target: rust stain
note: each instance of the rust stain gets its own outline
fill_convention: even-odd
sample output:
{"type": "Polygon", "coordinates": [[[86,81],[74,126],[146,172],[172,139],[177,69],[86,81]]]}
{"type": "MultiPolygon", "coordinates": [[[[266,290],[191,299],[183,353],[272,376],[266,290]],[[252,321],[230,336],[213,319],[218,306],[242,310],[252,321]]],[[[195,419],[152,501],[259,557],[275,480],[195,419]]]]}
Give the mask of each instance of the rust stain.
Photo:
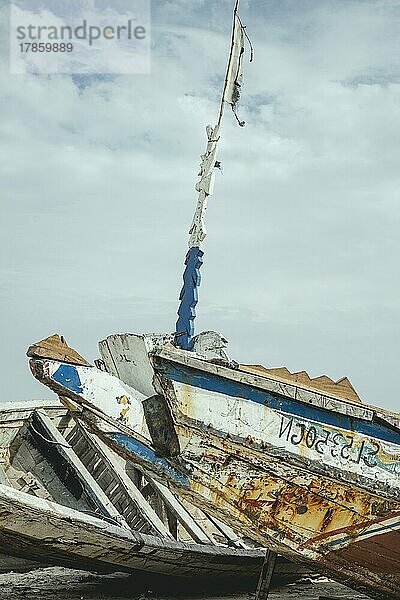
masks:
{"type": "MultiPolygon", "coordinates": [[[[233,457],[232,462],[220,469],[216,466],[214,454],[208,450],[200,459],[206,473],[211,471],[209,462],[213,461],[213,471],[221,485],[216,485],[216,501],[219,506],[235,506],[244,520],[256,521],[261,533],[275,532],[289,541],[302,544],[318,535],[338,530],[346,530],[355,526],[366,526],[379,515],[386,515],[399,508],[399,503],[373,496],[367,492],[324,478],[318,478],[308,474],[302,475],[295,471],[286,480],[268,475],[260,475],[260,471],[252,470],[233,457]]],[[[203,490],[209,485],[204,481],[203,490]]],[[[218,454],[219,464],[223,464],[218,454]]]]}
{"type": "MultiPolygon", "coordinates": [[[[317,474],[274,455],[267,446],[264,454],[256,445],[250,434],[240,448],[237,442],[227,436],[218,437],[201,428],[180,420],[181,414],[176,414],[175,426],[179,436],[189,441],[182,456],[191,474],[191,488],[189,492],[194,502],[206,506],[210,513],[222,519],[245,535],[275,549],[286,556],[316,561],[321,568],[338,578],[341,571],[352,581],[357,580],[368,586],[385,589],[385,581],[371,583],[368,579],[370,572],[367,556],[358,571],[336,559],[336,553],[327,561],[326,556],[330,553],[332,541],[337,539],[338,532],[342,533],[346,544],[358,543],[358,537],[380,518],[400,512],[400,503],[395,500],[389,500],[374,493],[322,474],[317,474]]],[[[190,385],[184,385],[184,406],[179,406],[192,414],[191,403],[195,401],[190,385]]],[[[305,454],[306,449],[304,445],[300,452],[305,454]]],[[[207,417],[201,421],[207,426],[207,417]]],[[[171,404],[177,410],[172,399],[171,404]]]]}
{"type": "Polygon", "coordinates": [[[325,531],[327,529],[331,522],[333,517],[334,512],[331,506],[326,512],[322,523],[321,530],[321,531],[325,531]]]}

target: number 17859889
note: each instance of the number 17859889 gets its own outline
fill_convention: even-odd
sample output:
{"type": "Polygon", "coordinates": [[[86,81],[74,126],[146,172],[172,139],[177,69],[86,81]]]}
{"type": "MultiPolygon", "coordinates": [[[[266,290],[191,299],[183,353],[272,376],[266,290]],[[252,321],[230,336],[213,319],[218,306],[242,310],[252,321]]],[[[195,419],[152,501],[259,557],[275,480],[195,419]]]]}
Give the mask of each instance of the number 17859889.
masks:
{"type": "Polygon", "coordinates": [[[69,53],[73,51],[73,45],[71,42],[67,43],[51,42],[43,43],[45,42],[21,42],[19,45],[21,52],[33,52],[33,53],[37,52],[41,53],[46,52],[59,52],[63,53],[65,52],[69,53]]]}

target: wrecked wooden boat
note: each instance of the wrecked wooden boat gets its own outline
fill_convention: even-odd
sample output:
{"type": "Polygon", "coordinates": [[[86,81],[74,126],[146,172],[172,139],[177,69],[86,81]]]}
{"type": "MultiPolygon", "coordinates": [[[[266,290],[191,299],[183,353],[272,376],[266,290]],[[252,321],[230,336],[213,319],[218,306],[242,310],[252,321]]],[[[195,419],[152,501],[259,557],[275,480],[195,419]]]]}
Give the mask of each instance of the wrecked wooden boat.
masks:
{"type": "Polygon", "coordinates": [[[217,335],[199,335],[193,351],[178,349],[161,336],[115,335],[100,343],[103,367],[142,396],[148,430],[153,442],[151,452],[145,453],[138,434],[116,417],[117,399],[89,402],[84,398],[88,377],[83,371],[94,368],[74,365],[67,378],[62,373],[65,368],[62,363],[33,356],[31,366],[34,375],[46,385],[80,405],[80,417],[92,426],[107,444],[123,456],[136,460],[191,501],[244,535],[294,560],[308,562],[317,570],[373,596],[400,598],[400,485],[400,415],[361,403],[351,385],[345,380],[336,383],[326,378],[311,381],[305,375],[235,364],[221,354],[223,343],[217,335]]]}
{"type": "Polygon", "coordinates": [[[336,382],[324,377],[312,380],[305,374],[235,364],[226,354],[224,338],[212,332],[193,335],[201,267],[204,257],[205,219],[208,197],[212,194],[215,170],[221,167],[217,152],[225,103],[230,105],[240,126],[244,125],[236,113],[242,84],[246,31],[237,13],[239,1],[235,0],[230,52],[218,116],[215,125],[206,127],[207,140],[196,185],[198,198],[191,226],[175,333],[171,335],[113,335],[99,344],[102,357],[97,370],[75,356],[68,360],[68,353],[52,354],[48,339],[30,348],[31,368],[35,377],[69,402],[78,419],[122,457],[134,461],[159,481],[241,534],[291,559],[308,563],[337,580],[378,597],[400,599],[400,417],[392,412],[362,404],[347,379],[336,382]],[[102,393],[99,383],[101,372],[115,377],[111,393],[102,393]],[[129,418],[139,405],[142,401],[146,423],[134,421],[129,418]],[[128,386],[129,390],[115,393],[118,387],[128,386]]]}
{"type": "Polygon", "coordinates": [[[3,403],[0,407],[0,552],[46,564],[55,564],[94,571],[148,572],[181,577],[210,578],[216,581],[257,577],[262,562],[263,550],[249,548],[226,527],[219,528],[200,511],[193,510],[160,484],[145,476],[133,463],[128,464],[109,449],[57,400],[53,402],[3,403]]]}

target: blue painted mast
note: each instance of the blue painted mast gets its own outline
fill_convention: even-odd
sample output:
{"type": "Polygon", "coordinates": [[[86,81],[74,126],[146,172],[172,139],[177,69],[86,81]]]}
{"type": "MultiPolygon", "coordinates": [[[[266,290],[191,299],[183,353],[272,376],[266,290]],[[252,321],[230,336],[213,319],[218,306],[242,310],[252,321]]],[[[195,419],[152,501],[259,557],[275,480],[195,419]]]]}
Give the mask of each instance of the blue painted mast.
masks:
{"type": "Polygon", "coordinates": [[[183,285],[180,295],[180,304],[177,312],[178,316],[175,333],[175,344],[182,349],[191,350],[193,345],[193,338],[195,333],[194,322],[196,315],[196,307],[198,300],[198,291],[201,281],[200,269],[203,263],[203,242],[206,236],[205,217],[208,196],[212,194],[215,168],[219,166],[217,159],[217,147],[220,136],[220,131],[225,102],[229,103],[240,126],[245,125],[237,116],[236,109],[242,82],[242,66],[244,51],[244,29],[238,15],[239,0],[235,0],[231,44],[227,68],[217,124],[206,128],[207,140],[206,152],[201,157],[199,180],[195,187],[199,194],[196,208],[189,232],[189,249],[186,256],[183,278],[183,285]]]}

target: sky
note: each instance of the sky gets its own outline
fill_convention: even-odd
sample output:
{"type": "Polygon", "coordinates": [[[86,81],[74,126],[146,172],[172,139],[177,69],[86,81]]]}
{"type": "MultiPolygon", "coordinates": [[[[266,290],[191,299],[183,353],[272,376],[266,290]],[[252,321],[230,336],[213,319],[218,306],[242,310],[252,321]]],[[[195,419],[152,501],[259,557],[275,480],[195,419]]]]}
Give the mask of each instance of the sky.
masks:
{"type": "MultiPolygon", "coordinates": [[[[228,109],[225,117],[219,155],[224,171],[216,174],[215,191],[209,202],[204,261],[196,323],[197,330],[219,330],[229,341],[230,357],[241,362],[308,371],[311,376],[326,374],[335,379],[348,375],[363,401],[400,411],[397,394],[399,329],[400,187],[400,0],[242,0],[240,15],[254,46],[255,60],[247,65],[239,112],[247,126],[240,128],[228,109]]],[[[30,344],[58,332],[89,361],[98,356],[97,343],[109,334],[127,332],[174,331],[189,226],[195,206],[198,165],[205,148],[205,126],[216,121],[230,37],[232,0],[152,0],[151,74],[108,76],[32,75],[10,74],[8,51],[9,21],[7,1],[0,0],[0,158],[1,204],[0,235],[1,401],[47,398],[52,394],[30,376],[25,351],[30,344]]]]}

